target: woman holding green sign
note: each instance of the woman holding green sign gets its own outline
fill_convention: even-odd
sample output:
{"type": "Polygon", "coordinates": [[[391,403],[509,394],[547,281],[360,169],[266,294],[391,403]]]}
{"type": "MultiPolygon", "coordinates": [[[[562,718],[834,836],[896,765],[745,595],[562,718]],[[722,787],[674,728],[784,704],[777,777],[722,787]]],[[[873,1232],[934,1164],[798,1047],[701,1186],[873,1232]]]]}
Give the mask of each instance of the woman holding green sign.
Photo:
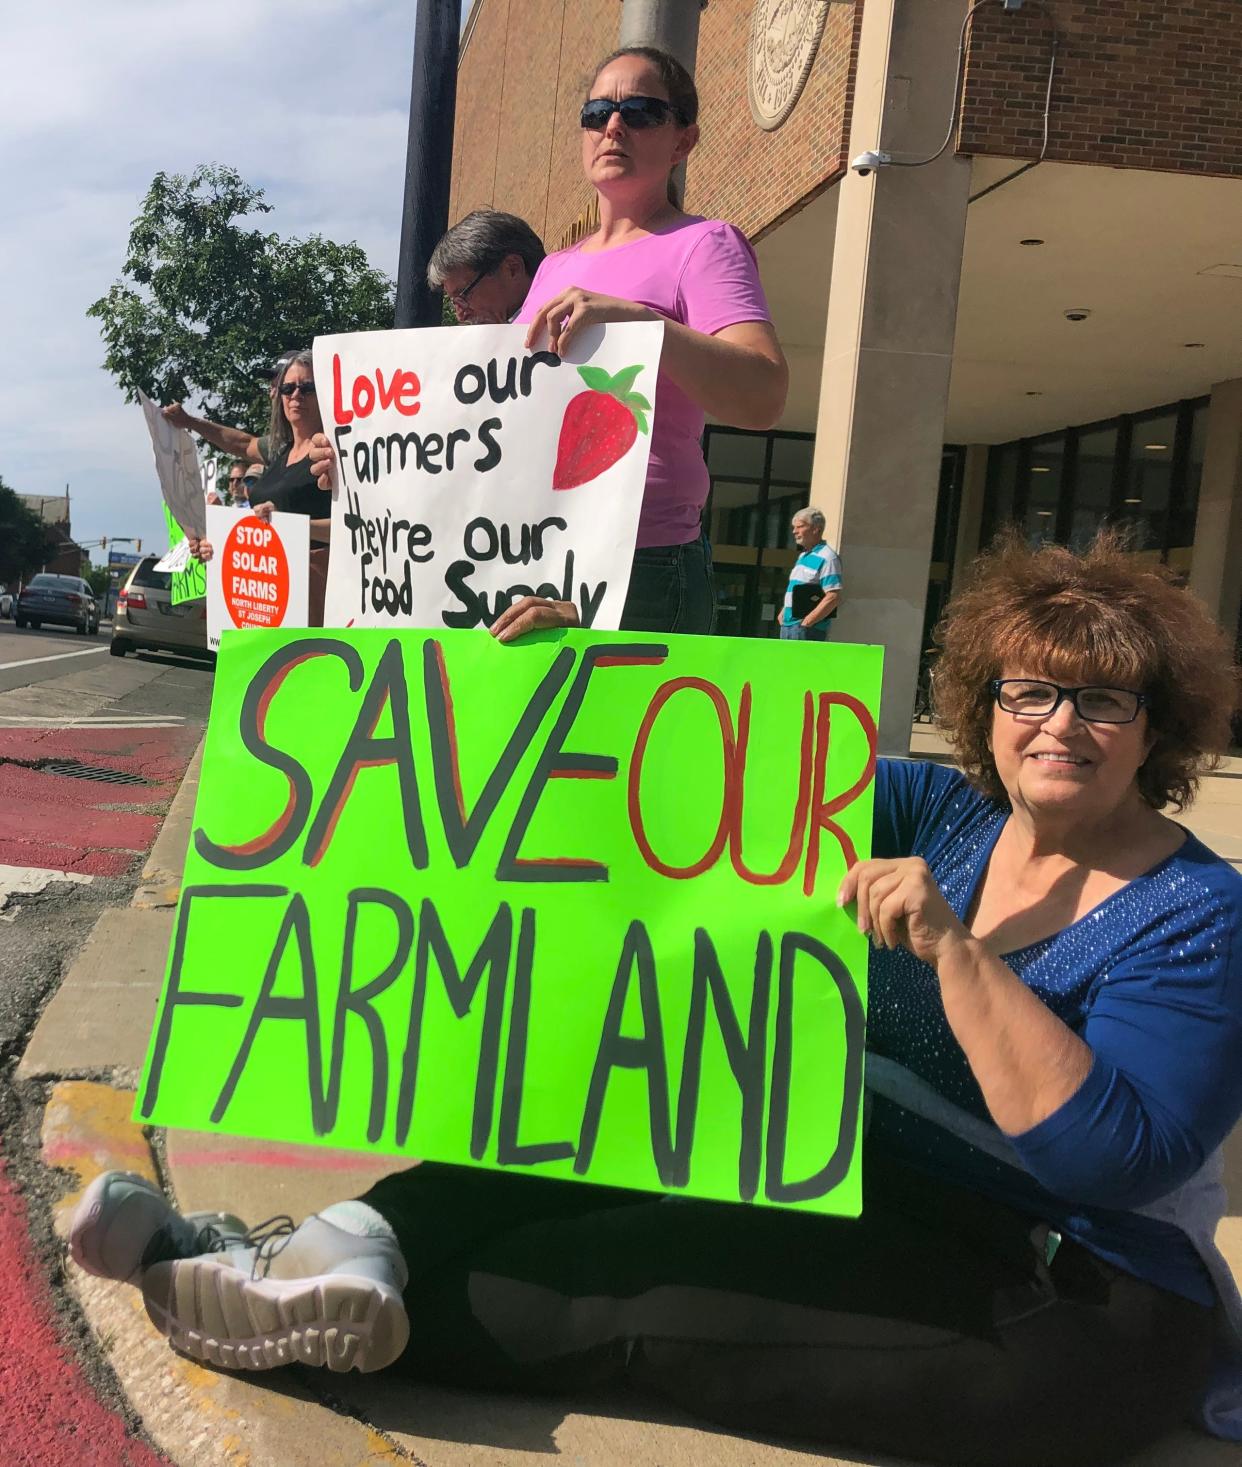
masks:
{"type": "MultiPolygon", "coordinates": [[[[396,1362],[413,1375],[471,1387],[539,1391],[624,1383],[740,1431],[787,1433],[844,1448],[944,1463],[1082,1467],[1124,1459],[1191,1415],[1220,1436],[1242,1439],[1242,1300],[1212,1239],[1222,1211],[1219,1146],[1242,1114],[1242,878],[1160,810],[1185,804],[1227,740],[1239,686],[1224,636],[1189,593],[1104,539],[1085,555],[1011,542],[984,559],[946,616],[937,679],[939,710],[964,771],[910,761],[879,761],[873,857],[848,873],[838,895],[871,938],[867,1131],[862,1218],[856,1221],[763,1207],[666,1198],[507,1172],[424,1164],[303,1222],[250,1231],[224,1214],[183,1218],[141,1178],[106,1173],[87,1189],[70,1232],[73,1257],[92,1273],[140,1283],[150,1316],[178,1349],[227,1368],[264,1369],[291,1361],[371,1371],[396,1362]]],[[[531,601],[511,607],[494,632],[553,622],[564,612],[531,601]]]]}

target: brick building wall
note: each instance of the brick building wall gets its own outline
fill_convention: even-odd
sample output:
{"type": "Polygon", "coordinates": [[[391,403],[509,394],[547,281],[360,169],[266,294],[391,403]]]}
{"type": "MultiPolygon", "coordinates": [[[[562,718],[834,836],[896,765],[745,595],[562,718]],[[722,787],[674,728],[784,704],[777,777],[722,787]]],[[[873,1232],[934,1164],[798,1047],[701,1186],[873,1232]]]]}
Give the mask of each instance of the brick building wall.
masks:
{"type": "MultiPolygon", "coordinates": [[[[1048,8],[1061,36],[1050,129],[1049,159],[1155,170],[1242,176],[1242,7],[1237,0],[1049,0],[1048,8]]],[[[1035,157],[1041,147],[1051,19],[1033,4],[1014,15],[989,6],[974,18],[959,146],[965,153],[1035,157]]]]}
{"type": "MultiPolygon", "coordinates": [[[[461,57],[450,216],[454,221],[478,206],[506,209],[526,218],[554,249],[577,223],[589,222],[594,195],[582,176],[577,115],[595,61],[615,47],[620,23],[620,0],[476,0],[472,25],[461,57]]],[[[688,166],[687,208],[729,219],[755,239],[840,176],[846,165],[849,98],[857,43],[856,5],[833,5],[806,88],[788,121],[776,132],[764,132],[752,121],[747,98],[748,49],[753,0],[712,0],[702,15],[697,69],[703,137],[688,166]]]]}

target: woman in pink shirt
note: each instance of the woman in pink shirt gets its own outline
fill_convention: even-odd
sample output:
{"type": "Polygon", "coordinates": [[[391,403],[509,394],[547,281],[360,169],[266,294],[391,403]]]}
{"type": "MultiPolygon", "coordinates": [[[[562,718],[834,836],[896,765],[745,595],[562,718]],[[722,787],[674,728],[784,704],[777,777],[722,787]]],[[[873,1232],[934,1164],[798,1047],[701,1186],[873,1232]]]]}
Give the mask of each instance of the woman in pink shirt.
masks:
{"type": "Polygon", "coordinates": [[[771,429],[785,409],[788,367],[773,329],[753,250],[743,234],[728,223],[687,215],[678,205],[670,178],[698,142],[698,97],[692,78],[674,58],[653,48],[633,47],[613,53],[600,64],[581,114],[584,171],[599,195],[600,227],[577,245],[547,257],[536,274],[518,321],[529,323],[527,345],[563,353],[584,326],[613,322],[663,320],[665,331],[649,465],[631,582],[622,621],[623,629],[704,633],[711,631],[714,611],[710,551],[699,521],[710,483],[700,444],[706,416],[737,427],[771,429]]]}

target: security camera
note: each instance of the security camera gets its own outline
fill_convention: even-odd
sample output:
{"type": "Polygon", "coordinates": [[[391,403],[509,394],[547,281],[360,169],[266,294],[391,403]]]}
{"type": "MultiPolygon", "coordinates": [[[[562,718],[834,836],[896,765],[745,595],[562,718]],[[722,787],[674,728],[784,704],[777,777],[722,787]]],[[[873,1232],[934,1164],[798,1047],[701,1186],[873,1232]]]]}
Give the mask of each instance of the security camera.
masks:
{"type": "Polygon", "coordinates": [[[1085,320],[1091,316],[1091,310],[1084,308],[1071,308],[1064,312],[1065,319],[1071,322],[1080,322],[1085,320]]]}
{"type": "Polygon", "coordinates": [[[850,164],[851,170],[855,172],[861,177],[865,177],[879,168],[891,163],[891,155],[883,151],[872,150],[863,153],[856,157],[850,164]]]}

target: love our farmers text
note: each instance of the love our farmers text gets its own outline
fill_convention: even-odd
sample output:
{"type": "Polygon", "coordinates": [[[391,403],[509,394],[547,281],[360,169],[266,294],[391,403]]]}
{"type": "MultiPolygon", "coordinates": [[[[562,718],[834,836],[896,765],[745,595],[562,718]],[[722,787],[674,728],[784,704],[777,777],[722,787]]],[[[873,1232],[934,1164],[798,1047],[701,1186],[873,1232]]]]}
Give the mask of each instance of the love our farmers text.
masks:
{"type": "Polygon", "coordinates": [[[708,1196],[856,1212],[864,1002],[862,941],[832,900],[847,863],[868,849],[879,659],[875,648],[805,659],[774,643],[725,658],[709,639],[656,640],[582,631],[505,649],[479,634],[364,633],[278,633],[226,642],[167,981],[138,1106],[143,1120],[393,1152],[708,1196]]]}
{"type": "Polygon", "coordinates": [[[571,363],[548,351],[525,351],[522,327],[474,328],[469,332],[411,331],[329,338],[315,344],[319,377],[331,385],[325,423],[335,446],[337,493],[329,585],[329,623],[350,624],[488,626],[521,595],[536,594],[576,603],[584,626],[618,624],[645,475],[653,407],[642,386],[653,392],[661,336],[633,326],[611,343],[601,335],[597,361],[571,363]]]}

